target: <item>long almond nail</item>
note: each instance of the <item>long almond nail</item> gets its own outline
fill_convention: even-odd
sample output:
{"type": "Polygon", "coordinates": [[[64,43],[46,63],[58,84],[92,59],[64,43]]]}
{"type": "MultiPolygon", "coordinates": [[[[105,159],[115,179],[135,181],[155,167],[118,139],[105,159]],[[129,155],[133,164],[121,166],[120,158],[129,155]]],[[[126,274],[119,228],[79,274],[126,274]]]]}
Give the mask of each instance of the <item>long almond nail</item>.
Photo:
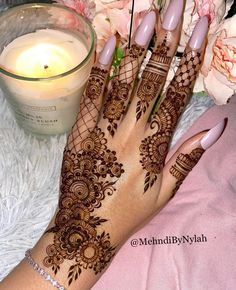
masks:
{"type": "Polygon", "coordinates": [[[222,134],[226,126],[227,122],[227,118],[225,119],[224,119],[220,122],[214,127],[208,131],[204,137],[200,140],[201,147],[205,150],[212,146],[220,137],[222,134]]]}
{"type": "Polygon", "coordinates": [[[184,1],[182,0],[172,0],[169,5],[163,19],[162,28],[164,28],[166,30],[170,31],[174,30],[177,26],[181,18],[183,11],[184,1]]]}
{"type": "Polygon", "coordinates": [[[194,29],[191,37],[189,42],[189,46],[193,49],[200,49],[207,34],[209,26],[208,17],[206,16],[204,16],[200,18],[196,25],[194,29]]]}
{"type": "Polygon", "coordinates": [[[146,46],[149,42],[151,39],[152,35],[153,35],[156,22],[156,14],[153,10],[146,15],[144,17],[141,23],[136,32],[134,40],[136,43],[137,44],[141,46],[146,46]]]}
{"type": "Polygon", "coordinates": [[[111,62],[116,45],[116,40],[115,36],[111,36],[106,43],[99,57],[99,63],[103,65],[107,65],[111,62]]]}

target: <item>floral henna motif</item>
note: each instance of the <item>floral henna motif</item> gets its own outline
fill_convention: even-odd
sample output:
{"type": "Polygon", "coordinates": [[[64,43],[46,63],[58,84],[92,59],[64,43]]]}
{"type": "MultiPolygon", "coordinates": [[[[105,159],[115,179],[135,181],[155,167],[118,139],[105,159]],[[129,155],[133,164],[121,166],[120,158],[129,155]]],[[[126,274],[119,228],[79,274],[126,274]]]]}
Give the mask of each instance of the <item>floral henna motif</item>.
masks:
{"type": "Polygon", "coordinates": [[[204,152],[204,149],[200,148],[196,148],[198,149],[194,149],[190,154],[184,154],[180,153],[177,157],[175,164],[171,167],[169,172],[170,172],[172,176],[174,176],[177,180],[176,185],[173,191],[173,195],[176,193],[183,181],[188,174],[193,168],[197,163],[201,157],[204,152]]]}
{"type": "Polygon", "coordinates": [[[158,174],[160,174],[167,154],[169,142],[173,131],[178,121],[178,119],[183,110],[193,86],[195,80],[201,63],[201,54],[190,51],[187,53],[185,52],[181,60],[181,62],[175,76],[167,90],[166,95],[157,112],[153,117],[149,127],[157,132],[141,141],[140,149],[141,162],[143,169],[148,172],[145,174],[144,190],[145,193],[150,187],[152,187],[157,178],[158,174]],[[155,150],[152,148],[155,147],[155,150]]]}
{"type": "Polygon", "coordinates": [[[109,124],[106,128],[113,137],[118,127],[118,123],[121,119],[125,112],[126,108],[132,89],[132,83],[135,79],[137,75],[140,65],[145,53],[145,49],[135,44],[133,44],[129,50],[128,47],[125,53],[125,57],[123,58],[120,66],[118,75],[112,80],[112,84],[111,89],[107,97],[104,107],[103,114],[103,118],[108,120],[109,124]]]}
{"type": "Polygon", "coordinates": [[[82,140],[94,126],[99,109],[100,97],[102,94],[105,83],[106,76],[109,71],[102,69],[98,67],[93,67],[90,76],[84,93],[82,97],[80,108],[80,112],[77,120],[75,124],[69,137],[68,142],[67,148],[76,150],[79,144],[80,140],[82,140]]]}
{"type": "Polygon", "coordinates": [[[165,160],[166,154],[168,147],[168,143],[170,136],[168,132],[164,132],[162,133],[153,135],[148,137],[143,140],[140,146],[140,154],[142,158],[140,162],[141,162],[142,166],[147,172],[146,176],[145,177],[145,181],[144,192],[146,192],[150,186],[151,187],[152,187],[157,178],[158,174],[161,172],[165,160]]]}
{"type": "Polygon", "coordinates": [[[137,122],[140,118],[146,111],[149,106],[150,102],[154,99],[164,83],[169,67],[172,58],[168,56],[169,47],[167,47],[166,42],[166,39],[160,44],[152,55],[142,75],[142,79],[137,92],[137,96],[140,100],[137,102],[136,115],[137,122]]]}
{"type": "Polygon", "coordinates": [[[69,268],[68,277],[68,283],[69,285],[79,277],[83,269],[92,269],[96,274],[102,271],[114,255],[115,247],[111,245],[109,234],[104,231],[99,231],[99,226],[107,221],[107,220],[94,215],[94,210],[102,206],[102,201],[108,196],[113,194],[115,190],[114,184],[124,172],[122,164],[117,162],[116,152],[112,151],[107,148],[107,142],[100,128],[95,127],[88,137],[83,140],[80,145],[81,149],[76,152],[71,150],[65,149],[61,177],[59,208],[55,218],[55,225],[46,232],[54,234],[53,243],[46,248],[47,255],[43,262],[46,267],[51,267],[55,275],[60,269],[60,265],[66,260],[73,260],[74,264],[69,268]]]}

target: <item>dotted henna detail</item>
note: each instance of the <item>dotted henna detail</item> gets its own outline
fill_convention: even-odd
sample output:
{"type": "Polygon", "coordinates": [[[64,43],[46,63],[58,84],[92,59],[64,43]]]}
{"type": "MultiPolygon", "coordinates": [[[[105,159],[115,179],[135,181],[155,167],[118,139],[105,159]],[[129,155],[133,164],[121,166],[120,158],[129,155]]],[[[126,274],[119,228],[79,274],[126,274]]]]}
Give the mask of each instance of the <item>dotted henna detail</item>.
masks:
{"type": "Polygon", "coordinates": [[[130,49],[126,49],[125,55],[121,62],[118,75],[113,79],[111,85],[111,89],[106,99],[104,106],[103,114],[103,118],[108,120],[109,124],[108,123],[107,129],[113,137],[118,127],[118,124],[125,112],[132,89],[132,84],[136,77],[142,60],[144,56],[145,49],[135,44],[133,44],[130,49]]]}
{"type": "Polygon", "coordinates": [[[189,95],[190,94],[195,80],[201,63],[201,54],[196,52],[194,56],[192,51],[187,53],[185,52],[183,56],[179,67],[174,78],[167,89],[165,98],[161,104],[156,114],[154,115],[150,124],[150,128],[156,131],[154,134],[142,140],[139,150],[141,158],[140,162],[143,168],[146,172],[144,184],[144,192],[146,192],[155,182],[163,167],[168,150],[169,143],[172,133],[185,106],[189,95]]]}
{"type": "Polygon", "coordinates": [[[142,75],[142,79],[138,88],[137,95],[139,99],[137,103],[136,112],[136,116],[137,122],[144,113],[145,113],[150,103],[156,96],[160,91],[163,84],[166,78],[171,61],[172,58],[168,56],[169,47],[167,47],[165,38],[161,45],[160,44],[152,55],[142,75]]]}
{"type": "Polygon", "coordinates": [[[71,150],[74,149],[75,151],[80,142],[89,132],[94,127],[98,114],[100,102],[100,98],[102,94],[105,83],[106,77],[109,71],[97,67],[93,67],[84,93],[82,99],[80,106],[80,111],[76,122],[72,129],[72,131],[68,139],[68,143],[67,148],[71,150]]]}
{"type": "Polygon", "coordinates": [[[176,185],[173,191],[173,195],[176,193],[183,181],[188,174],[193,168],[197,163],[201,157],[204,152],[204,149],[200,148],[195,148],[190,154],[186,154],[180,153],[177,157],[175,164],[172,166],[171,167],[169,171],[173,177],[174,176],[177,180],[176,185]]]}
{"type": "Polygon", "coordinates": [[[115,251],[115,246],[111,245],[109,233],[99,230],[99,226],[107,221],[107,220],[95,215],[94,210],[102,206],[102,202],[106,197],[111,195],[116,191],[115,184],[120,177],[124,172],[123,165],[117,161],[116,152],[112,151],[107,148],[107,141],[103,133],[100,128],[95,127],[88,137],[83,140],[80,145],[81,149],[76,152],[71,150],[65,149],[61,177],[59,208],[55,218],[55,225],[46,232],[54,234],[53,243],[49,245],[46,249],[47,256],[43,260],[44,265],[51,268],[55,274],[60,270],[60,266],[66,260],[74,261],[68,272],[68,285],[77,279],[84,269],[92,269],[96,275],[103,270],[114,255],[115,251]]]}

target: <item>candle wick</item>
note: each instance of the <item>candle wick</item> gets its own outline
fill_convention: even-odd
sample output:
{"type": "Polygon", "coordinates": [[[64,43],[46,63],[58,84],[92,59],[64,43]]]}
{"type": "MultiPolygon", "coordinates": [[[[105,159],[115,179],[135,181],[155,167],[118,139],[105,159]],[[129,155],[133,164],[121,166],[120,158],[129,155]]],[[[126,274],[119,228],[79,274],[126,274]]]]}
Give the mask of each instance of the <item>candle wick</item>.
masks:
{"type": "Polygon", "coordinates": [[[44,65],[44,69],[48,69],[48,65],[44,65]]]}

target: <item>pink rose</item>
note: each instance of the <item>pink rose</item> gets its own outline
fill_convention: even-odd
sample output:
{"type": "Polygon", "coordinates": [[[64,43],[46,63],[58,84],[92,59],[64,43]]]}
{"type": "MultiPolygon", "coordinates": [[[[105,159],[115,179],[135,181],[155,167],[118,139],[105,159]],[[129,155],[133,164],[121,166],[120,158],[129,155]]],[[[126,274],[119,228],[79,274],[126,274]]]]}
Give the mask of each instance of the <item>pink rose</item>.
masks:
{"type": "Polygon", "coordinates": [[[201,71],[203,76],[203,81],[206,92],[213,98],[216,104],[225,104],[230,97],[236,92],[236,14],[234,16],[222,22],[215,33],[209,36],[209,42],[207,47],[203,64],[201,71]]]}
{"type": "Polygon", "coordinates": [[[106,13],[101,12],[96,14],[93,20],[93,26],[96,32],[97,36],[97,46],[96,51],[99,52],[101,51],[106,41],[110,36],[115,35],[116,32],[111,25],[111,24],[106,13]]]}
{"type": "MultiPolygon", "coordinates": [[[[110,35],[118,33],[123,41],[127,41],[129,35],[131,16],[130,12],[132,7],[132,0],[121,0],[117,1],[111,0],[95,0],[96,8],[96,13],[95,17],[93,21],[93,25],[97,34],[98,44],[97,51],[100,51],[103,45],[107,39],[110,35]]],[[[135,2],[134,11],[133,24],[132,29],[132,33],[136,30],[142,19],[144,15],[150,8],[152,4],[152,0],[140,0],[135,2]]]]}
{"type": "Polygon", "coordinates": [[[57,3],[64,5],[76,11],[77,13],[82,15],[87,18],[91,21],[93,20],[95,13],[95,4],[93,0],[56,0],[57,3]]]}

